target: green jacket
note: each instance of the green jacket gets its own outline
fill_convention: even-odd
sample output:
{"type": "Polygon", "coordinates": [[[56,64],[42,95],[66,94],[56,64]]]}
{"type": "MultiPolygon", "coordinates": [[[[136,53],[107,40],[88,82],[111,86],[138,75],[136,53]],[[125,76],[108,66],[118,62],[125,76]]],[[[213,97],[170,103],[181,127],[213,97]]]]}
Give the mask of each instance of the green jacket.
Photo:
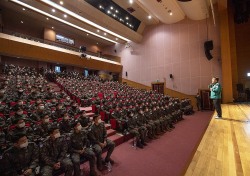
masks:
{"type": "Polygon", "coordinates": [[[212,88],[210,96],[211,99],[221,99],[221,91],[222,89],[220,84],[218,83],[214,84],[211,88],[212,88]]]}

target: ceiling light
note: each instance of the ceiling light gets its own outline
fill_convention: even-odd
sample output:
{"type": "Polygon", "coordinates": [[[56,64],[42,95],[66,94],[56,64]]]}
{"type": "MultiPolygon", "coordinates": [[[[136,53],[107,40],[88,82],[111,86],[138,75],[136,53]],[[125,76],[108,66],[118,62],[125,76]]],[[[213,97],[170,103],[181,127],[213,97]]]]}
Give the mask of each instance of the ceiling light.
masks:
{"type": "Polygon", "coordinates": [[[118,40],[118,38],[115,39],[118,40]]]}
{"type": "Polygon", "coordinates": [[[129,0],[129,3],[132,4],[133,2],[133,0],[129,0]]]}
{"type": "Polygon", "coordinates": [[[168,10],[169,15],[171,15],[172,17],[173,14],[171,10],[168,10]]]}
{"type": "Polygon", "coordinates": [[[55,9],[52,9],[52,12],[55,12],[55,9]]]}
{"type": "Polygon", "coordinates": [[[68,15],[64,14],[64,18],[67,18],[67,16],[68,15]]]}
{"type": "Polygon", "coordinates": [[[130,19],[128,18],[130,17],[126,17],[126,20],[130,19]]]}
{"type": "Polygon", "coordinates": [[[60,4],[63,5],[64,4],[63,1],[60,1],[60,4]]]}
{"type": "Polygon", "coordinates": [[[153,17],[150,15],[149,14],[148,19],[151,19],[153,17]]]}
{"type": "Polygon", "coordinates": [[[21,21],[22,24],[25,22],[21,21]]]}
{"type": "Polygon", "coordinates": [[[108,9],[107,13],[110,14],[111,13],[108,9]]]}
{"type": "Polygon", "coordinates": [[[113,14],[114,17],[117,17],[115,16],[117,15],[113,14]]]}
{"type": "Polygon", "coordinates": [[[104,35],[107,35],[105,32],[104,35]]]}
{"type": "Polygon", "coordinates": [[[97,46],[99,44],[97,41],[97,46]]]}
{"type": "Polygon", "coordinates": [[[54,27],[51,28],[54,29],[54,27]]]}
{"type": "Polygon", "coordinates": [[[100,32],[100,30],[97,30],[97,32],[100,32]]]}
{"type": "Polygon", "coordinates": [[[21,9],[24,11],[27,9],[23,8],[21,9]]]}
{"type": "Polygon", "coordinates": [[[49,18],[46,18],[46,20],[49,20],[49,18]]]}
{"type": "Polygon", "coordinates": [[[110,9],[113,10],[113,6],[111,6],[110,9]]]}
{"type": "MultiPolygon", "coordinates": [[[[40,1],[57,9],[64,12],[65,13],[75,18],[96,28],[100,28],[99,29],[108,33],[124,40],[125,41],[129,42],[130,41],[129,39],[118,34],[97,24],[77,14],[57,4],[52,1],[48,0],[40,0],[40,1]]],[[[17,0],[9,0],[13,2],[14,2],[23,6],[25,6],[21,4],[23,3],[21,2],[17,0]]],[[[87,32],[90,34],[93,34],[89,32],[87,32]]],[[[24,3],[23,4],[27,5],[26,6],[28,5],[24,3]]]]}
{"type": "MultiPolygon", "coordinates": [[[[34,7],[22,2],[18,0],[8,0],[10,1],[20,5],[36,12],[44,16],[46,16],[50,18],[60,22],[74,28],[87,33],[91,34],[95,36],[103,39],[113,43],[117,43],[116,41],[112,40],[101,35],[95,33],[83,28],[69,22],[57,17],[50,14],[34,7]]],[[[64,13],[66,13],[78,18],[81,19],[82,22],[84,18],[70,11],[69,11],[61,6],[50,1],[41,0],[42,2],[51,3],[57,7],[57,8],[62,9],[60,8],[64,9],[61,11],[68,11],[64,13]]],[[[103,28],[105,32],[112,34],[125,40],[131,41],[130,40],[117,34],[102,27],[102,30],[103,28]]],[[[98,25],[94,23],[93,24],[89,21],[85,19],[87,23],[93,25],[91,26],[96,26],[100,28],[101,26],[98,25]]]]}
{"type": "Polygon", "coordinates": [[[87,33],[86,35],[88,36],[90,34],[87,33]]]}
{"type": "Polygon", "coordinates": [[[99,8],[102,9],[102,7],[103,6],[99,5],[99,8]]]}
{"type": "Polygon", "coordinates": [[[117,10],[114,12],[118,13],[120,11],[117,10]]]}

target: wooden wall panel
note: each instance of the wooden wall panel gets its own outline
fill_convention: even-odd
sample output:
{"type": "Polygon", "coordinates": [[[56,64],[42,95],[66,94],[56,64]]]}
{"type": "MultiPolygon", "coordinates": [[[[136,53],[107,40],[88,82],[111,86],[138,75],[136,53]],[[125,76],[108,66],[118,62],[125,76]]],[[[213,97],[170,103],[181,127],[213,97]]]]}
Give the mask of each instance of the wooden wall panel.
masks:
{"type": "MultiPolygon", "coordinates": [[[[192,99],[191,100],[192,104],[195,110],[196,108],[197,110],[196,103],[195,95],[190,95],[184,94],[180,92],[170,89],[169,89],[165,87],[164,93],[172,97],[177,97],[181,99],[186,98],[192,99]]],[[[152,88],[148,86],[126,79],[122,78],[122,83],[126,82],[127,85],[131,87],[138,88],[136,89],[152,90],[152,88]]]]}
{"type": "Polygon", "coordinates": [[[100,70],[104,70],[112,72],[121,72],[122,70],[122,65],[115,64],[96,60],[92,59],[89,59],[81,58],[77,55],[72,54],[54,50],[47,48],[37,46],[7,39],[5,38],[0,38],[0,54],[4,55],[15,56],[20,56],[18,57],[34,60],[49,62],[62,64],[80,67],[82,68],[87,67],[85,68],[100,70]]]}
{"type": "Polygon", "coordinates": [[[238,69],[239,83],[241,83],[245,85],[245,88],[250,88],[250,79],[248,76],[247,78],[247,73],[250,72],[250,33],[249,35],[250,29],[250,21],[247,22],[249,23],[239,24],[235,24],[235,31],[236,41],[237,53],[238,65],[238,69]]]}
{"type": "Polygon", "coordinates": [[[221,50],[222,70],[222,83],[224,88],[222,92],[222,99],[223,103],[226,103],[233,102],[233,91],[232,72],[232,59],[230,50],[231,50],[230,40],[229,25],[229,18],[227,6],[227,0],[221,0],[219,1],[218,2],[219,16],[220,22],[220,30],[221,46],[221,50]]]}

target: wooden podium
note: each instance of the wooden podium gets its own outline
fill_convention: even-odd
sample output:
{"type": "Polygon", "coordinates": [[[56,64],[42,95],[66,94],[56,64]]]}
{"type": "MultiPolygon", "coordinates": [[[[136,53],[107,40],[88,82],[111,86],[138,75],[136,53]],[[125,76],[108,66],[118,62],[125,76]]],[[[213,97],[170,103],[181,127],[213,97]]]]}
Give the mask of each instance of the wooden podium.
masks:
{"type": "Polygon", "coordinates": [[[210,98],[210,90],[208,89],[199,89],[199,93],[201,98],[201,109],[204,110],[214,110],[213,103],[211,99],[210,98]]]}
{"type": "Polygon", "coordinates": [[[162,94],[164,94],[165,83],[163,82],[153,82],[151,83],[152,89],[152,90],[162,94]]]}

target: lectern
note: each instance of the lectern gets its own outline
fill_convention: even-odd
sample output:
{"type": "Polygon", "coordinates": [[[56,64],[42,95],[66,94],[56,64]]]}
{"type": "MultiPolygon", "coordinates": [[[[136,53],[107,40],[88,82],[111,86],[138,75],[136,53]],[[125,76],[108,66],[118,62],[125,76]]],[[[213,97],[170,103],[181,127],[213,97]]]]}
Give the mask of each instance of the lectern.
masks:
{"type": "Polygon", "coordinates": [[[199,93],[201,98],[201,109],[204,110],[211,110],[215,109],[213,107],[213,103],[211,99],[210,98],[210,90],[208,89],[199,89],[199,93]]]}

